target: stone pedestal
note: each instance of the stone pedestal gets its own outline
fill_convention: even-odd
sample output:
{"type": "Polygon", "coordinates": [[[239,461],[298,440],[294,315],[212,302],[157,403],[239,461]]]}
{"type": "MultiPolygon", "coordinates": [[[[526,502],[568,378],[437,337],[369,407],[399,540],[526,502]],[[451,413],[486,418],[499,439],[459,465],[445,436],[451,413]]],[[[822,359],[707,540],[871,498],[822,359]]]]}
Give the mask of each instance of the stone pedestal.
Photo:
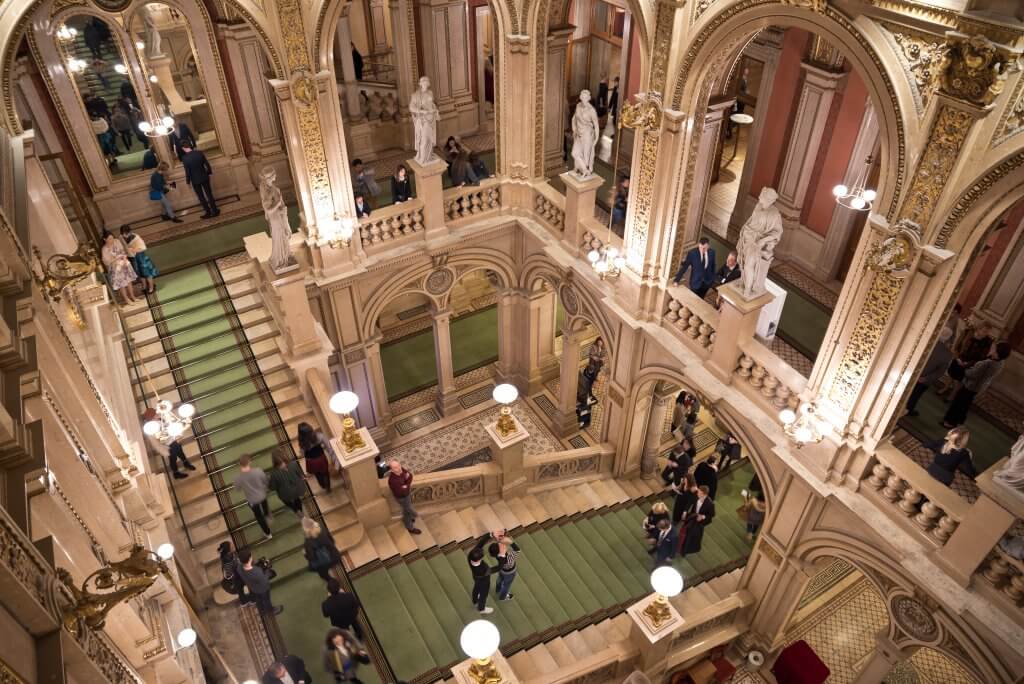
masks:
{"type": "Polygon", "coordinates": [[[742,295],[742,287],[739,281],[734,281],[719,288],[719,293],[722,301],[720,318],[708,367],[720,380],[727,383],[731,382],[732,374],[741,353],[740,344],[753,338],[754,331],[762,308],[773,300],[771,293],[766,292],[749,301],[742,295]]]}
{"type": "Polygon", "coordinates": [[[447,228],[445,222],[444,202],[442,176],[448,166],[446,162],[435,156],[426,164],[420,164],[413,158],[406,162],[414,175],[416,196],[424,202],[423,213],[426,239],[447,235],[447,228]]]}
{"type": "Polygon", "coordinates": [[[652,594],[627,608],[627,612],[633,623],[630,632],[630,639],[635,647],[640,651],[640,657],[636,668],[644,672],[655,671],[666,658],[672,642],[671,635],[685,622],[671,604],[668,604],[669,620],[655,630],[649,623],[644,613],[648,606],[656,600],[658,594],[652,594]]]}
{"type": "Polygon", "coordinates": [[[389,504],[380,487],[375,458],[380,452],[367,428],[359,428],[357,432],[366,444],[363,448],[350,452],[346,451],[340,437],[332,439],[331,444],[340,466],[344,471],[349,484],[349,496],[361,523],[367,528],[384,524],[390,521],[391,516],[389,504]]]}
{"type": "MultiPolygon", "coordinates": [[[[501,678],[500,680],[501,684],[519,684],[520,680],[515,673],[506,659],[500,652],[497,652],[490,658],[501,678]]],[[[452,667],[451,671],[455,682],[459,684],[476,684],[476,681],[467,674],[467,670],[473,665],[474,661],[472,659],[468,659],[452,667]]]]}
{"type": "Polygon", "coordinates": [[[498,431],[496,422],[485,425],[485,430],[488,435],[495,463],[501,466],[502,472],[502,496],[506,499],[524,494],[527,480],[523,464],[523,458],[525,443],[530,436],[520,421],[513,414],[512,418],[517,430],[506,437],[498,431]]]}
{"type": "Polygon", "coordinates": [[[594,210],[597,191],[603,183],[603,178],[597,175],[587,179],[580,179],[574,172],[566,172],[559,175],[565,185],[566,193],[563,238],[571,253],[576,253],[581,243],[583,234],[586,230],[583,226],[581,219],[594,217],[594,210]]]}

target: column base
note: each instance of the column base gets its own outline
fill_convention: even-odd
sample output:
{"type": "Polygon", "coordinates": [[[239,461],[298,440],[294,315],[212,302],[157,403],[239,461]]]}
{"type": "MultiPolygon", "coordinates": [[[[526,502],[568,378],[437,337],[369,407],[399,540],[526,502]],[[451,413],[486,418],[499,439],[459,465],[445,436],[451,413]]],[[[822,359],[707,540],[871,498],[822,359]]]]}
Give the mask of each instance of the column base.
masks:
{"type": "Polygon", "coordinates": [[[439,390],[435,401],[435,405],[439,413],[444,417],[448,417],[457,413],[461,410],[461,406],[458,401],[457,393],[453,390],[449,392],[443,392],[439,390]]]}

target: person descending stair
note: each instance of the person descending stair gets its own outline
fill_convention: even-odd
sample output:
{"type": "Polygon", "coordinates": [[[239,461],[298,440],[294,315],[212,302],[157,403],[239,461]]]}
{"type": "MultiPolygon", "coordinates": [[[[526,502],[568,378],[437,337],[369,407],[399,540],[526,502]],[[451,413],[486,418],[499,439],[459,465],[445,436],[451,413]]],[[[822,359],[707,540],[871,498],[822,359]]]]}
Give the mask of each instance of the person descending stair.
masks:
{"type": "Polygon", "coordinates": [[[488,534],[480,538],[468,554],[468,560],[473,580],[473,586],[471,592],[471,599],[477,610],[482,614],[488,614],[495,612],[493,608],[486,606],[486,601],[491,587],[491,575],[499,571],[499,566],[492,566],[484,561],[483,546],[492,539],[492,535],[488,534]]]}
{"type": "Polygon", "coordinates": [[[708,486],[701,486],[697,487],[697,499],[687,511],[684,516],[683,527],[685,531],[681,543],[680,553],[683,558],[689,554],[700,552],[705,527],[711,523],[715,514],[715,507],[714,502],[709,496],[708,486]]]}
{"type": "Polygon", "coordinates": [[[267,540],[272,539],[271,530],[267,519],[272,519],[267,499],[269,478],[262,469],[252,469],[251,464],[251,456],[243,453],[238,460],[239,472],[234,481],[234,486],[242,492],[267,540]]]}
{"type": "Polygon", "coordinates": [[[496,592],[499,600],[504,601],[510,600],[514,597],[510,590],[517,573],[517,556],[520,548],[511,537],[507,536],[505,529],[493,531],[492,536],[494,542],[489,547],[489,554],[498,561],[498,578],[496,586],[496,592]]]}

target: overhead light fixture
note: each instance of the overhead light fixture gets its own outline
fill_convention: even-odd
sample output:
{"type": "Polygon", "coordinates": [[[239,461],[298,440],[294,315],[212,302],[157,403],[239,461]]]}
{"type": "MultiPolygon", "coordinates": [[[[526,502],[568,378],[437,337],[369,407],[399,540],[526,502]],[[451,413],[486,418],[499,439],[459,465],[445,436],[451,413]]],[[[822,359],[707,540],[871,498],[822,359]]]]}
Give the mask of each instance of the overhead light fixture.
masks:
{"type": "Polygon", "coordinates": [[[341,391],[334,394],[329,401],[329,407],[332,412],[343,416],[341,440],[346,452],[350,453],[367,446],[355,426],[355,422],[351,415],[359,405],[359,397],[352,391],[341,391]]]}
{"type": "Polygon", "coordinates": [[[158,82],[158,78],[155,74],[151,74],[148,78],[148,80],[152,83],[156,83],[158,82]]]}
{"type": "Polygon", "coordinates": [[[178,644],[181,648],[187,648],[193,645],[197,639],[197,635],[196,631],[190,628],[183,628],[178,634],[176,640],[178,644]]]}
{"type": "Polygon", "coordinates": [[[499,684],[502,680],[501,676],[493,662],[493,655],[498,650],[500,643],[500,633],[494,624],[486,620],[475,620],[466,625],[460,636],[460,645],[462,649],[474,662],[468,669],[466,673],[470,680],[476,684],[499,684]]]}
{"type": "Polygon", "coordinates": [[[77,29],[70,27],[63,23],[57,30],[55,34],[59,41],[66,43],[73,41],[77,37],[78,33],[77,29]]]}
{"type": "Polygon", "coordinates": [[[783,425],[784,432],[800,446],[809,443],[818,443],[833,429],[832,425],[820,415],[816,406],[809,402],[803,402],[799,408],[799,413],[788,408],[780,411],[779,418],[783,425]]]}
{"type": "Polygon", "coordinates": [[[147,137],[154,138],[166,136],[173,132],[175,122],[174,118],[165,113],[164,115],[151,120],[140,121],[138,127],[147,137]]]}
{"type": "Polygon", "coordinates": [[[653,632],[657,632],[671,620],[671,615],[668,600],[677,595],[683,590],[684,582],[680,573],[674,568],[670,566],[663,566],[654,570],[651,574],[651,585],[657,595],[640,614],[653,632]]]}
{"type": "Polygon", "coordinates": [[[599,249],[593,249],[587,254],[587,258],[598,275],[600,279],[615,278],[619,276],[625,264],[625,260],[616,247],[606,244],[599,249]]]}
{"type": "Polygon", "coordinates": [[[161,441],[171,441],[181,436],[191,424],[195,411],[194,405],[187,403],[183,403],[175,410],[171,400],[159,400],[153,410],[148,410],[144,416],[147,420],[143,425],[143,432],[147,435],[161,441]]]}
{"type": "Polygon", "coordinates": [[[124,75],[128,73],[128,67],[121,63],[114,64],[114,70],[119,74],[124,75]]]}
{"type": "Polygon", "coordinates": [[[173,557],[174,553],[174,548],[173,544],[169,543],[164,543],[159,545],[156,552],[159,557],[164,561],[169,560],[173,557]]]}
{"type": "Polygon", "coordinates": [[[355,231],[356,219],[349,217],[340,218],[335,213],[332,220],[335,228],[328,238],[328,243],[331,248],[348,247],[351,243],[355,231]]]}
{"type": "Polygon", "coordinates": [[[518,390],[513,384],[504,383],[496,386],[492,393],[492,397],[497,403],[501,404],[500,415],[495,427],[496,431],[504,438],[507,438],[518,431],[518,427],[512,415],[511,404],[517,400],[518,396],[518,390]]]}
{"type": "Polygon", "coordinates": [[[144,50],[146,44],[142,41],[136,41],[135,44],[136,49],[142,51],[140,50],[144,50]]]}
{"type": "Polygon", "coordinates": [[[840,205],[856,211],[870,211],[877,194],[875,190],[866,188],[867,179],[873,160],[869,154],[865,162],[865,168],[856,180],[854,186],[850,188],[843,184],[836,185],[833,189],[833,194],[840,205]]]}
{"type": "Polygon", "coordinates": [[[67,68],[69,72],[76,74],[83,73],[87,66],[87,63],[83,60],[74,57],[70,57],[67,62],[67,68]]]}

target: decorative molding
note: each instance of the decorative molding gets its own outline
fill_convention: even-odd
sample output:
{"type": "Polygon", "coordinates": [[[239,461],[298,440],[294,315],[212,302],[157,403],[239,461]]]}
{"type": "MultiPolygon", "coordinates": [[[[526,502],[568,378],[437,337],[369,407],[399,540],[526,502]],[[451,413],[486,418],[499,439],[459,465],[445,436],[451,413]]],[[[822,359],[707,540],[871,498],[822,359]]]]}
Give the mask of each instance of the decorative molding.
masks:
{"type": "Polygon", "coordinates": [[[988,171],[976,182],[958,199],[938,234],[935,241],[936,246],[942,248],[946,247],[954,231],[969,211],[973,208],[974,204],[990,190],[992,186],[1010,174],[1019,167],[1024,166],[1024,150],[1006,159],[996,166],[988,171]]]}
{"type": "Polygon", "coordinates": [[[431,272],[424,280],[424,288],[430,295],[441,295],[447,292],[455,282],[456,278],[454,272],[448,268],[441,268],[431,272]]]}
{"type": "Polygon", "coordinates": [[[1000,120],[993,138],[992,147],[997,146],[1024,131],[1024,76],[1021,75],[1000,120]]]}
{"type": "Polygon", "coordinates": [[[589,455],[584,457],[544,464],[537,468],[536,480],[541,481],[597,473],[600,467],[600,455],[589,455]]]}
{"type": "Polygon", "coordinates": [[[881,24],[902,65],[913,95],[918,115],[923,115],[930,98],[937,88],[937,79],[943,56],[944,44],[941,38],[930,34],[894,24],[882,22],[881,24]]]}
{"type": "Polygon", "coordinates": [[[769,543],[766,539],[762,538],[758,545],[758,548],[764,557],[777,567],[782,565],[783,561],[782,556],[777,549],[769,543]]]}
{"type": "Polygon", "coordinates": [[[890,600],[890,610],[896,625],[912,638],[924,643],[928,643],[938,639],[940,632],[939,627],[930,610],[914,597],[903,595],[898,595],[890,600]]]}
{"type": "Polygon", "coordinates": [[[1003,46],[995,44],[985,36],[978,34],[970,36],[950,31],[947,35],[939,79],[939,87],[942,92],[952,97],[981,106],[991,105],[1002,91],[1010,68],[1013,63],[1011,52],[1003,46]]]}
{"type": "Polygon", "coordinates": [[[425,503],[477,496],[482,496],[484,492],[483,479],[482,475],[418,485],[414,482],[411,494],[412,503],[425,503]]]}
{"type": "Polygon", "coordinates": [[[939,110],[907,193],[907,199],[900,210],[898,217],[912,221],[928,234],[933,213],[959,156],[975,118],[973,113],[944,104],[939,110]]]}

